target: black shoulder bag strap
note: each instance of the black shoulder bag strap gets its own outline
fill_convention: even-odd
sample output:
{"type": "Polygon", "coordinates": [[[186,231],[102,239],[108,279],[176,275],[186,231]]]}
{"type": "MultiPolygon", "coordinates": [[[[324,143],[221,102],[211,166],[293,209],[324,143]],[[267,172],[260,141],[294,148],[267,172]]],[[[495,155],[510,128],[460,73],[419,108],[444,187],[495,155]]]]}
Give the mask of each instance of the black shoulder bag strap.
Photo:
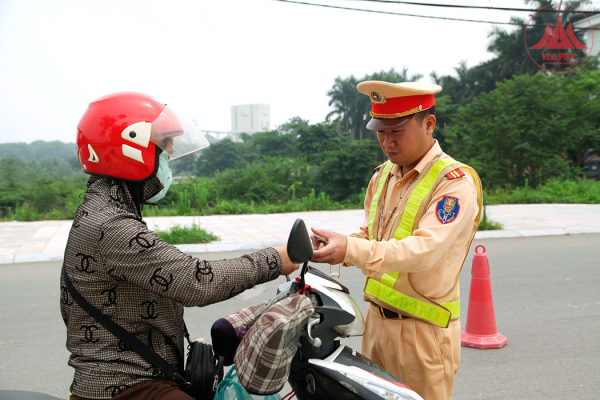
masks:
{"type": "Polygon", "coordinates": [[[116,323],[82,297],[72,284],[67,274],[65,265],[63,263],[62,276],[68,291],[79,306],[105,328],[151,364],[162,371],[168,378],[174,381],[181,386],[188,387],[192,385],[187,380],[178,373],[177,368],[169,363],[155,352],[155,351],[143,343],[132,334],[116,323]]]}

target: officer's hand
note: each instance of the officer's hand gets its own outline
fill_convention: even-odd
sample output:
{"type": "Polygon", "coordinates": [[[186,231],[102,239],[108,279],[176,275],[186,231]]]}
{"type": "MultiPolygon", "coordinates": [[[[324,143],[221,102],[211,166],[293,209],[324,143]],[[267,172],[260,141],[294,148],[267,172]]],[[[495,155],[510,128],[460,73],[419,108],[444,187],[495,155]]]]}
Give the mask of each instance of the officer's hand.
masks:
{"type": "Polygon", "coordinates": [[[281,271],[281,275],[288,275],[292,273],[298,269],[300,265],[296,264],[293,264],[288,255],[286,246],[275,246],[274,249],[278,251],[282,260],[283,266],[281,271]]]}
{"type": "Polygon", "coordinates": [[[347,237],[339,233],[319,230],[311,227],[313,233],[329,241],[327,244],[319,243],[319,249],[314,251],[314,255],[311,261],[319,263],[326,263],[334,265],[342,263],[345,256],[347,244],[347,237]]]}

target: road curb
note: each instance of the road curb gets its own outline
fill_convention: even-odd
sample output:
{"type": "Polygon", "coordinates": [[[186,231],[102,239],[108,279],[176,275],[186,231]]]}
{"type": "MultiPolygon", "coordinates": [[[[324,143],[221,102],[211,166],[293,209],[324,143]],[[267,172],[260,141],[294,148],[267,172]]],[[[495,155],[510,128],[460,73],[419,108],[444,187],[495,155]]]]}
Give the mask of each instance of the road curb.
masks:
{"type": "MultiPolygon", "coordinates": [[[[539,229],[505,230],[480,231],[475,234],[475,240],[510,238],[539,237],[548,236],[574,235],[585,234],[600,234],[600,227],[576,227],[574,228],[555,228],[539,229]]],[[[286,241],[268,241],[264,242],[254,241],[256,242],[236,243],[222,243],[216,242],[205,244],[190,244],[174,245],[183,252],[196,254],[235,251],[253,251],[275,246],[286,245],[286,241]]],[[[0,265],[46,261],[63,261],[64,253],[53,252],[55,253],[38,253],[7,255],[0,255],[0,265]]]]}
{"type": "Polygon", "coordinates": [[[534,229],[512,230],[503,230],[481,231],[477,232],[474,239],[491,239],[506,238],[529,237],[552,236],[568,235],[587,234],[591,234],[600,233],[600,227],[576,227],[572,228],[556,228],[534,229]]]}

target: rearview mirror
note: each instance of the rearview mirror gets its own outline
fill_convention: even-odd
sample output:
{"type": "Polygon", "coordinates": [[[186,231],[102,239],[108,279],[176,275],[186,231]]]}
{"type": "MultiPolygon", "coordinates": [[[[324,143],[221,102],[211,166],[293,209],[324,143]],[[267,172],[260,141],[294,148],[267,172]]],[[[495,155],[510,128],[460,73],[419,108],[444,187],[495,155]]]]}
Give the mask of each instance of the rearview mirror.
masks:
{"type": "Polygon", "coordinates": [[[302,264],[309,261],[313,256],[313,250],[306,226],[302,219],[297,219],[294,224],[291,230],[287,245],[287,251],[291,261],[295,264],[302,264]]]}

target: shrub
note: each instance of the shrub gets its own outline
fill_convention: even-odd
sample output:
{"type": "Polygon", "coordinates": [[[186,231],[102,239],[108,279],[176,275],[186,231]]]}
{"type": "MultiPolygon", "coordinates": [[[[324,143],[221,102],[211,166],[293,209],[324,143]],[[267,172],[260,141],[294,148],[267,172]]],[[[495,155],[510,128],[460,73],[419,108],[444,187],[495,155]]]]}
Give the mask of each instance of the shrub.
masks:
{"type": "Polygon", "coordinates": [[[156,232],[161,239],[170,244],[183,244],[206,243],[220,240],[219,237],[200,228],[200,226],[195,223],[190,227],[182,227],[178,225],[174,225],[169,231],[158,231],[156,232]]]}
{"type": "Polygon", "coordinates": [[[368,184],[374,172],[374,167],[378,166],[377,161],[379,150],[379,146],[372,141],[368,140],[359,140],[355,141],[342,143],[338,148],[328,151],[323,155],[322,160],[314,180],[314,186],[317,190],[325,192],[333,199],[337,201],[343,201],[349,197],[361,192],[368,184]]]}
{"type": "Polygon", "coordinates": [[[505,227],[501,223],[494,221],[492,221],[487,218],[486,207],[484,204],[483,209],[483,214],[479,224],[478,231],[497,230],[501,230],[505,227]]]}
{"type": "Polygon", "coordinates": [[[588,179],[566,180],[568,179],[553,179],[533,190],[526,182],[524,187],[513,189],[515,190],[499,189],[493,190],[486,194],[486,199],[489,204],[528,204],[551,203],[593,204],[600,204],[600,181],[596,181],[588,179]]]}

